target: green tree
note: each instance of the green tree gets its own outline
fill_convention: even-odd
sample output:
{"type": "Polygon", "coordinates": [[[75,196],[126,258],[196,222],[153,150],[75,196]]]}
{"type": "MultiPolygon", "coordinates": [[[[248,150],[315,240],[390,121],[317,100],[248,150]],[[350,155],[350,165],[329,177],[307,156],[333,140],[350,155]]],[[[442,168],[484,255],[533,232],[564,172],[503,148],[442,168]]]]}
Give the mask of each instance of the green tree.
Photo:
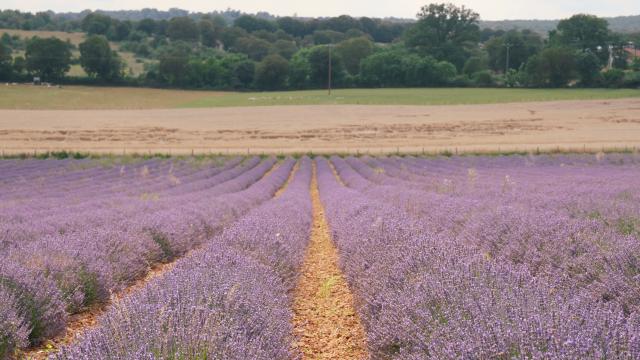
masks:
{"type": "Polygon", "coordinates": [[[236,52],[241,53],[246,55],[253,60],[258,61],[262,60],[266,56],[270,53],[272,49],[272,45],[267,41],[253,37],[254,36],[248,36],[236,40],[233,49],[236,52]]]}
{"type": "Polygon", "coordinates": [[[540,52],[543,47],[543,39],[537,34],[527,30],[523,31],[512,30],[505,33],[500,36],[494,37],[485,43],[485,49],[488,55],[488,61],[490,68],[496,71],[506,71],[507,51],[509,56],[509,69],[518,69],[527,62],[530,57],[540,52]]]}
{"type": "Polygon", "coordinates": [[[255,37],[269,42],[272,43],[278,40],[278,36],[276,33],[267,31],[265,30],[258,30],[251,33],[251,35],[255,37]]]}
{"type": "Polygon", "coordinates": [[[233,48],[238,40],[238,39],[250,36],[243,28],[235,27],[223,28],[221,35],[221,39],[225,49],[228,50],[233,48]]]}
{"type": "Polygon", "coordinates": [[[103,35],[107,35],[112,25],[113,19],[106,15],[94,12],[89,14],[82,19],[81,26],[82,30],[90,35],[96,35],[94,34],[103,35]]]}
{"type": "Polygon", "coordinates": [[[465,63],[462,73],[466,75],[470,76],[478,72],[488,70],[488,61],[486,56],[475,56],[468,59],[465,63]]]}
{"type": "Polygon", "coordinates": [[[27,44],[25,55],[26,63],[28,71],[40,77],[45,81],[52,81],[61,79],[70,68],[71,58],[70,44],[57,38],[42,38],[34,37],[27,44]]]}
{"type": "Polygon", "coordinates": [[[172,85],[181,85],[184,83],[187,67],[189,63],[190,47],[181,42],[177,42],[162,51],[159,57],[158,71],[161,78],[166,82],[172,85]]]}
{"type": "Polygon", "coordinates": [[[184,84],[185,83],[192,87],[207,88],[231,88],[231,77],[230,70],[224,66],[222,59],[218,57],[208,57],[206,58],[193,58],[189,59],[185,72],[184,84]]]}
{"type": "Polygon", "coordinates": [[[130,21],[117,21],[117,20],[112,23],[112,25],[107,35],[108,38],[114,41],[122,41],[126,39],[130,34],[133,27],[130,21]]]}
{"type": "Polygon", "coordinates": [[[278,40],[282,40],[286,41],[295,42],[295,37],[287,33],[280,29],[273,33],[276,41],[278,40]]]}
{"type": "Polygon", "coordinates": [[[628,46],[628,41],[626,40],[624,35],[617,33],[611,33],[609,40],[609,44],[612,45],[613,67],[619,69],[623,70],[628,68],[630,55],[625,49],[626,46],[628,46]]]}
{"type": "Polygon", "coordinates": [[[344,67],[342,59],[335,49],[328,46],[314,46],[308,53],[308,61],[310,66],[309,81],[312,86],[324,88],[328,86],[329,66],[329,62],[331,58],[331,69],[332,83],[335,85],[339,85],[344,77],[344,67]]]}
{"type": "Polygon", "coordinates": [[[602,75],[602,85],[606,87],[617,88],[622,86],[624,82],[625,74],[624,70],[614,68],[603,72],[602,75]]]}
{"type": "Polygon", "coordinates": [[[372,54],[374,50],[374,45],[367,37],[359,37],[347,40],[340,43],[336,46],[336,51],[340,56],[344,63],[346,70],[352,75],[357,75],[360,71],[360,64],[362,60],[372,54]]]}
{"type": "Polygon", "coordinates": [[[164,19],[156,21],[154,30],[154,34],[158,37],[165,37],[169,35],[167,33],[169,25],[169,21],[164,19]]]}
{"type": "MultiPolygon", "coordinates": [[[[377,52],[363,60],[361,66],[361,79],[364,85],[378,87],[391,87],[404,85],[406,74],[405,59],[408,55],[403,50],[397,49],[389,49],[377,52]]],[[[409,59],[420,59],[416,56],[409,59]]]]}
{"type": "Polygon", "coordinates": [[[27,70],[26,61],[24,57],[22,56],[18,56],[13,59],[13,74],[19,77],[25,74],[26,70],[27,70]]]}
{"type": "Polygon", "coordinates": [[[279,28],[286,32],[286,33],[296,37],[303,37],[308,34],[305,23],[303,21],[290,17],[281,17],[276,20],[279,28]]]}
{"type": "Polygon", "coordinates": [[[273,54],[266,57],[257,65],[255,78],[256,84],[260,89],[274,90],[284,88],[286,84],[287,77],[289,70],[289,66],[288,61],[281,56],[276,54],[273,54]]]}
{"type": "Polygon", "coordinates": [[[625,71],[618,69],[610,69],[603,72],[602,75],[602,85],[606,87],[617,88],[623,85],[624,81],[625,71]]]}
{"type": "Polygon", "coordinates": [[[592,86],[596,84],[600,76],[601,64],[599,58],[594,54],[590,51],[578,51],[576,57],[576,70],[578,75],[580,79],[580,84],[583,86],[592,86]]]}
{"type": "Polygon", "coordinates": [[[271,21],[259,18],[249,15],[244,15],[239,17],[234,21],[234,25],[243,29],[250,33],[256,31],[261,30],[265,30],[271,32],[275,32],[277,29],[277,24],[271,21]]]}
{"type": "Polygon", "coordinates": [[[289,83],[292,88],[301,89],[307,88],[310,86],[310,82],[311,66],[308,60],[311,48],[302,48],[296,53],[292,56],[289,66],[289,83]]]}
{"type": "Polygon", "coordinates": [[[13,73],[13,64],[12,53],[11,49],[7,46],[0,42],[0,81],[7,81],[11,80],[13,73]]]}
{"type": "Polygon", "coordinates": [[[453,4],[447,3],[425,5],[418,14],[418,22],[407,30],[405,37],[406,46],[419,54],[425,56],[429,55],[439,60],[443,60],[453,63],[460,70],[473,49],[477,47],[480,34],[478,23],[479,15],[475,12],[463,6],[459,7],[453,4]]]}
{"type": "Polygon", "coordinates": [[[251,87],[255,79],[256,66],[254,61],[248,59],[244,59],[233,64],[233,74],[236,81],[235,82],[239,88],[247,89],[251,87]]]}
{"type": "Polygon", "coordinates": [[[485,71],[480,71],[473,74],[472,76],[473,84],[480,87],[490,87],[495,85],[495,80],[493,75],[491,71],[487,70],[483,70],[485,71]]]}
{"type": "Polygon", "coordinates": [[[562,45],[568,47],[572,47],[583,51],[589,49],[595,52],[599,47],[606,48],[610,37],[608,22],[604,19],[591,15],[579,14],[563,20],[558,23],[557,30],[554,34],[552,40],[557,42],[562,45]]]}
{"type": "Polygon", "coordinates": [[[124,65],[118,54],[110,48],[109,42],[104,36],[96,35],[92,35],[79,45],[80,54],[80,63],[82,67],[89,76],[96,77],[106,80],[114,80],[122,77],[122,72],[124,65]]]}
{"type": "Polygon", "coordinates": [[[345,39],[359,38],[361,37],[365,38],[370,39],[370,36],[368,34],[361,30],[357,29],[350,29],[344,33],[345,39]]]}
{"type": "Polygon", "coordinates": [[[173,41],[178,41],[195,42],[199,41],[200,31],[197,24],[192,18],[186,17],[176,17],[171,19],[168,26],[167,30],[167,34],[169,38],[173,41]]]}
{"type": "Polygon", "coordinates": [[[360,29],[361,25],[359,20],[347,15],[342,15],[337,17],[333,17],[326,20],[321,28],[332,30],[337,32],[344,33],[351,29],[360,29]]]}
{"type": "Polygon", "coordinates": [[[640,88],[640,71],[633,71],[635,72],[630,72],[626,73],[624,80],[624,86],[632,88],[640,88]]]}
{"type": "Polygon", "coordinates": [[[530,83],[537,86],[564,87],[575,77],[576,69],[576,64],[575,53],[573,49],[558,47],[552,47],[544,50],[540,53],[531,57],[526,66],[526,71],[530,83]]]}
{"type": "Polygon", "coordinates": [[[408,56],[403,56],[402,66],[404,73],[404,85],[413,86],[442,86],[447,84],[457,75],[457,71],[454,65],[445,61],[438,61],[431,57],[421,57],[413,54],[408,56]]]}
{"type": "Polygon", "coordinates": [[[372,19],[364,17],[359,19],[360,21],[362,30],[369,35],[370,35],[375,42],[390,43],[399,37],[407,28],[409,24],[401,23],[393,23],[378,19],[372,19]]]}
{"type": "Polygon", "coordinates": [[[201,42],[204,46],[213,47],[217,47],[221,36],[221,28],[217,27],[212,21],[203,19],[198,24],[200,35],[201,42]]]}
{"type": "Polygon", "coordinates": [[[149,36],[153,34],[155,32],[156,28],[156,21],[152,19],[148,18],[146,18],[139,21],[136,26],[136,30],[144,33],[149,36]]]}
{"type": "Polygon", "coordinates": [[[314,44],[319,45],[334,44],[342,41],[345,39],[345,35],[343,33],[332,30],[318,30],[313,33],[313,40],[314,44]]]}
{"type": "Polygon", "coordinates": [[[277,40],[273,45],[273,50],[284,58],[289,60],[298,50],[295,42],[291,41],[283,40],[277,40]]]}

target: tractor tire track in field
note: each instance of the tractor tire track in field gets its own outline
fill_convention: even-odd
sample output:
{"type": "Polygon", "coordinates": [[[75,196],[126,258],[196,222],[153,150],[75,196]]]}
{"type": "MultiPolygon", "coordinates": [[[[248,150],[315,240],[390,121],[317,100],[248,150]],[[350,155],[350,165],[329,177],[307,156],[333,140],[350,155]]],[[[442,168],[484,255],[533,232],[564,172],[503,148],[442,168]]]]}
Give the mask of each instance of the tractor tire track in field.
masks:
{"type": "Polygon", "coordinates": [[[294,330],[297,338],[294,347],[302,353],[304,359],[360,359],[367,358],[366,341],[364,330],[355,311],[353,297],[345,278],[338,265],[338,252],[332,240],[319,195],[316,164],[314,162],[311,191],[313,210],[313,222],[310,243],[303,266],[300,279],[294,295],[294,330]]]}
{"type": "MultiPolygon", "coordinates": [[[[99,319],[113,304],[143,288],[149,282],[155,278],[162,276],[173,268],[178,260],[186,258],[204,246],[206,242],[179,256],[172,258],[170,262],[156,263],[151,265],[148,272],[142,277],[124,289],[113,294],[108,302],[93,304],[83,311],[69,316],[66,329],[64,333],[54,338],[45,341],[40,345],[19,351],[15,359],[36,360],[43,360],[60,350],[61,347],[72,344],[79,336],[97,325],[99,319]]],[[[286,188],[292,179],[299,166],[299,162],[297,162],[290,174],[287,180],[278,191],[274,194],[274,198],[279,196],[286,188]]],[[[258,181],[267,177],[275,171],[282,163],[278,162],[261,177],[258,181]]],[[[227,228],[227,224],[222,228],[227,228]]]]}

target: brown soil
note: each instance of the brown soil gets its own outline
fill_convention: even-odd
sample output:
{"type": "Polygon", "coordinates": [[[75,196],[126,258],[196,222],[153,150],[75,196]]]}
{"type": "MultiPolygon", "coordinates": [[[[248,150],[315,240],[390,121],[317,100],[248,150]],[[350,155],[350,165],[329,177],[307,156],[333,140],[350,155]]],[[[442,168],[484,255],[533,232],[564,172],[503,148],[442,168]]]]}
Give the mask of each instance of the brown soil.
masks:
{"type": "Polygon", "coordinates": [[[300,161],[297,161],[292,170],[284,185],[275,193],[274,198],[277,198],[281,196],[286,190],[288,186],[291,182],[299,169],[300,165],[300,161]]]}
{"type": "Polygon", "coordinates": [[[308,249],[300,280],[294,295],[294,324],[297,341],[293,346],[303,353],[304,359],[362,359],[367,357],[365,332],[354,309],[353,296],[350,291],[344,276],[338,266],[338,254],[330,236],[329,227],[324,216],[324,212],[319,196],[315,163],[311,190],[313,209],[313,221],[310,245],[308,249]]]}
{"type": "MultiPolygon", "coordinates": [[[[93,305],[80,313],[72,315],[68,319],[66,331],[58,337],[45,341],[42,345],[21,351],[17,355],[17,359],[44,360],[64,346],[70,345],[76,340],[78,336],[96,326],[100,317],[115,303],[128,296],[140,290],[150,281],[155,278],[162,276],[173,268],[179,259],[188,257],[188,256],[202,247],[199,246],[178,257],[177,257],[166,263],[156,263],[151,266],[145,276],[139,279],[124,289],[112,295],[108,302],[93,305]]],[[[286,189],[299,165],[297,162],[287,181],[277,192],[275,196],[279,196],[286,189]]],[[[268,176],[279,167],[282,163],[277,163],[261,177],[264,178],[268,176]]]]}
{"type": "Polygon", "coordinates": [[[152,151],[176,153],[206,153],[210,152],[253,153],[329,152],[432,151],[457,148],[461,151],[521,150],[565,148],[598,150],[603,147],[632,147],[640,144],[640,99],[602,100],[476,105],[428,106],[285,106],[230,108],[146,110],[89,110],[67,111],[0,110],[0,151],[5,153],[56,150],[72,150],[115,153],[152,151]]]}
{"type": "Polygon", "coordinates": [[[329,166],[334,176],[340,185],[345,186],[347,186],[346,185],[338,173],[333,163],[334,162],[328,161],[329,166]]]}

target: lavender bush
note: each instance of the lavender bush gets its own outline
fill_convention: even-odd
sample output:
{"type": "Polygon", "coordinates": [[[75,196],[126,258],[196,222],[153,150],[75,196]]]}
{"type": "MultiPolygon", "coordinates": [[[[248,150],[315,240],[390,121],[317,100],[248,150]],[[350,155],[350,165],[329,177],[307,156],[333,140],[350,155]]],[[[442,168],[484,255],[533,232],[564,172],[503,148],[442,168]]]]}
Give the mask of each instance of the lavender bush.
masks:
{"type": "Polygon", "coordinates": [[[0,288],[0,359],[6,359],[13,355],[16,348],[23,347],[28,344],[28,337],[29,333],[25,319],[21,317],[17,310],[20,306],[12,294],[0,288]]]}

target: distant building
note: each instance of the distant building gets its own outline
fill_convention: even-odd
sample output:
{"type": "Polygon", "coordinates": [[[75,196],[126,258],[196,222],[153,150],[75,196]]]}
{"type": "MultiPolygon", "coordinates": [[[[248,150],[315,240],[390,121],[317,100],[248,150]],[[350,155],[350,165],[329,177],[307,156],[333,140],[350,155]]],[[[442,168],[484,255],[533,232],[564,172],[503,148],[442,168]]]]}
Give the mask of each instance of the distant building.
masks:
{"type": "Polygon", "coordinates": [[[640,49],[639,47],[630,45],[625,47],[625,51],[629,54],[629,58],[631,61],[636,58],[640,58],[640,49]]]}

